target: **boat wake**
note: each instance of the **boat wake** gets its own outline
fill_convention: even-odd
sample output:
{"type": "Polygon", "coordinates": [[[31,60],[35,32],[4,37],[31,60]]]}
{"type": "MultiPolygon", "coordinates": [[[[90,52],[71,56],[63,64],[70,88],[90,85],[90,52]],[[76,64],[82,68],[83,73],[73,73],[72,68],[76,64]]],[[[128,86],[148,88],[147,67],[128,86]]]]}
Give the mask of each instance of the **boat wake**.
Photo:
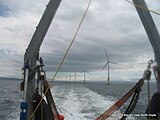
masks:
{"type": "MultiPolygon", "coordinates": [[[[54,86],[51,90],[55,100],[56,106],[57,106],[59,111],[65,116],[65,120],[93,120],[100,115],[108,108],[112,105],[114,104],[113,98],[109,97],[108,98],[101,95],[93,91],[82,85],[77,85],[73,84],[75,85],[60,85],[54,86]]],[[[107,120],[115,120],[119,119],[122,115],[119,110],[112,117],[107,120]]],[[[131,118],[127,120],[134,120],[134,118],[131,118]]]]}

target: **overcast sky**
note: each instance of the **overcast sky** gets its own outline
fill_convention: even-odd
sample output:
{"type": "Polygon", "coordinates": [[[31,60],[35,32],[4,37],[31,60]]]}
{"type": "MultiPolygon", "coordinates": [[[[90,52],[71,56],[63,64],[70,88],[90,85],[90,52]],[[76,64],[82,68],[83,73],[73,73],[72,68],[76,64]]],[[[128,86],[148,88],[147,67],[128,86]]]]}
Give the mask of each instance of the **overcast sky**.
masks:
{"type": "MultiPolygon", "coordinates": [[[[146,64],[142,63],[147,63],[149,59],[153,58],[153,51],[143,27],[134,6],[123,0],[93,0],[90,7],[86,17],[79,32],[75,41],[60,71],[63,72],[80,72],[86,69],[91,72],[90,79],[101,79],[105,78],[104,74],[99,74],[107,71],[101,71],[101,69],[107,61],[104,51],[106,49],[111,61],[118,62],[118,65],[111,64],[112,75],[116,78],[129,79],[126,77],[133,77],[138,78],[134,75],[141,75],[146,67],[146,64]]],[[[22,0],[0,0],[0,48],[0,65],[1,67],[0,72],[0,76],[11,77],[21,77],[21,69],[23,65],[23,57],[26,49],[28,45],[49,0],[26,0],[22,2],[22,0]]],[[[59,8],[42,45],[40,55],[44,60],[46,66],[45,66],[49,76],[53,75],[62,59],[62,57],[72,39],[76,29],[83,15],[89,0],[63,0],[59,8]]],[[[149,8],[158,12],[160,11],[160,6],[159,8],[160,0],[146,0],[149,8]]],[[[159,15],[152,14],[152,15],[159,30],[160,28],[159,15]]]]}

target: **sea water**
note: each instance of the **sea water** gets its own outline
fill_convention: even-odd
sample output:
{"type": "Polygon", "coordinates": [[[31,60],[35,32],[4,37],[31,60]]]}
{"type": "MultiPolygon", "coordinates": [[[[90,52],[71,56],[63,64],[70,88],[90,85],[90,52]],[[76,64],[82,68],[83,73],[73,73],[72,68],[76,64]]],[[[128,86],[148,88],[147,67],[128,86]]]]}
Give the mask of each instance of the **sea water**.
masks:
{"type": "MultiPolygon", "coordinates": [[[[116,102],[116,101],[128,92],[136,83],[134,82],[112,82],[110,86],[109,87],[105,81],[98,82],[92,81],[94,82],[86,82],[86,84],[83,84],[83,82],[70,82],[60,81],[62,82],[57,82],[51,83],[52,87],[51,89],[55,102],[60,113],[64,115],[65,116],[65,120],[93,120],[100,115],[116,102]]],[[[0,120],[19,120],[20,104],[21,100],[22,102],[23,95],[20,91],[19,86],[21,81],[1,80],[0,81],[0,120]]],[[[141,93],[136,107],[132,113],[133,114],[129,114],[127,120],[147,120],[145,116],[145,111],[147,106],[148,100],[147,102],[148,96],[147,91],[147,87],[146,82],[144,85],[141,93]]],[[[121,117],[123,112],[125,112],[130,100],[128,100],[125,104],[108,119],[106,120],[117,120],[121,117]]],[[[156,90],[156,85],[155,83],[151,83],[151,96],[156,90]]]]}

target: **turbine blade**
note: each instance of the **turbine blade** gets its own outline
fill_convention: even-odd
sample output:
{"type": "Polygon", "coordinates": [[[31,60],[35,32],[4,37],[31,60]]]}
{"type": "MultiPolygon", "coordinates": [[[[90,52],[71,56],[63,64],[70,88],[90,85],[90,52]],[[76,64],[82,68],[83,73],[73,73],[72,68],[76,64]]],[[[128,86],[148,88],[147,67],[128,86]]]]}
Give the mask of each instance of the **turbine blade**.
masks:
{"type": "Polygon", "coordinates": [[[104,70],[109,63],[108,61],[102,68],[101,70],[104,70]]]}
{"type": "Polygon", "coordinates": [[[110,61],[111,64],[116,64],[120,65],[120,63],[116,62],[110,61]]]}
{"type": "Polygon", "coordinates": [[[90,72],[86,71],[87,74],[90,74],[90,72]]]}
{"type": "Polygon", "coordinates": [[[109,61],[109,57],[105,48],[104,52],[105,50],[105,54],[106,56],[108,61],[109,61]]]}

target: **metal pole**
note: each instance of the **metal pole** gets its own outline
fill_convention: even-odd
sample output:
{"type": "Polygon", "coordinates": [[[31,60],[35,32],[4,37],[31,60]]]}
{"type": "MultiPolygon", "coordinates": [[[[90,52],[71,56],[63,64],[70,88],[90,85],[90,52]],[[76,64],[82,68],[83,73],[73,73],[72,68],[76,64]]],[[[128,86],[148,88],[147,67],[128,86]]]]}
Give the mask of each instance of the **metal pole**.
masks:
{"type": "Polygon", "coordinates": [[[86,77],[86,71],[84,71],[84,83],[85,85],[86,77]]]}
{"type": "Polygon", "coordinates": [[[24,91],[24,100],[26,103],[27,99],[27,93],[28,81],[28,76],[29,70],[28,67],[25,71],[25,78],[24,91]]]}
{"type": "Polygon", "coordinates": [[[160,36],[155,24],[152,17],[144,0],[132,0],[135,6],[140,18],[142,22],[144,27],[149,39],[154,51],[155,59],[155,60],[157,63],[157,76],[159,77],[156,77],[157,85],[157,89],[160,94],[160,36]],[[140,6],[142,7],[137,7],[140,6]]]}
{"type": "Polygon", "coordinates": [[[110,61],[108,64],[108,79],[107,77],[108,81],[108,85],[110,85],[110,61]]]}
{"type": "Polygon", "coordinates": [[[27,48],[24,57],[24,61],[28,61],[30,63],[29,65],[31,69],[29,70],[28,75],[28,81],[26,83],[27,87],[26,88],[26,101],[28,104],[27,116],[27,120],[29,119],[33,111],[33,104],[32,99],[35,88],[35,78],[36,70],[31,68],[34,68],[36,64],[36,60],[39,53],[40,47],[43,41],[51,23],[53,18],[54,17],[59,6],[61,2],[61,0],[50,0],[47,6],[37,27],[27,48]]]}

